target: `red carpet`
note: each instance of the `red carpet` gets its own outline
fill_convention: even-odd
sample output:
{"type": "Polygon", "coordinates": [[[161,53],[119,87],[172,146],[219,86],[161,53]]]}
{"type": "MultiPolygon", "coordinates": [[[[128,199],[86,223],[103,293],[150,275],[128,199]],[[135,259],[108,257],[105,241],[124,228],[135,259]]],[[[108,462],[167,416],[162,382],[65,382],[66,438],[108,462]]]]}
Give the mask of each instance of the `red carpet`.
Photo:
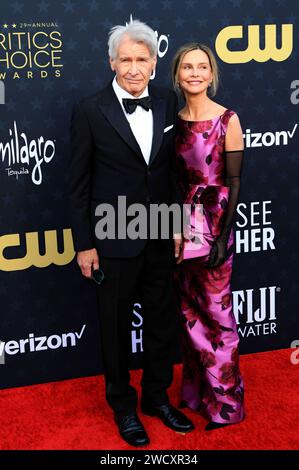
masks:
{"type": "MultiPolygon", "coordinates": [[[[0,449],[4,450],[89,449],[126,450],[131,449],[118,435],[112,420],[112,413],[106,404],[104,398],[103,377],[91,377],[0,391],[0,414],[1,418],[0,437],[0,449]]],[[[196,425],[196,431],[186,435],[178,434],[164,427],[157,418],[146,417],[139,413],[152,442],[146,449],[188,450],[193,449],[298,449],[298,431],[299,413],[298,408],[299,367],[290,363],[290,349],[241,356],[241,368],[245,381],[246,419],[243,423],[208,432],[204,432],[205,420],[187,409],[186,413],[196,425]]],[[[181,366],[176,366],[174,383],[170,391],[173,404],[178,403],[181,366]]],[[[140,370],[132,373],[133,383],[137,386],[141,375],[140,370]]]]}

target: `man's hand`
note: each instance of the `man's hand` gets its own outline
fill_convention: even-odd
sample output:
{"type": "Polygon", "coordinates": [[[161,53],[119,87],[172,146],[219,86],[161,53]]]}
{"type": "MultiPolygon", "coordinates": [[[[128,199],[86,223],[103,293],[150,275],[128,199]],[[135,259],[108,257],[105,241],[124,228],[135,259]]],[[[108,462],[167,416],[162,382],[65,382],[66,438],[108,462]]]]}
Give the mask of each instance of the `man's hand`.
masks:
{"type": "Polygon", "coordinates": [[[95,270],[99,269],[99,259],[97,251],[95,248],[92,249],[78,252],[77,257],[77,262],[81,270],[82,275],[88,278],[91,278],[92,274],[92,268],[95,270]]]}
{"type": "Polygon", "coordinates": [[[177,259],[176,263],[179,264],[183,259],[183,238],[181,233],[177,233],[173,235],[174,240],[174,244],[175,258],[177,259]]]}

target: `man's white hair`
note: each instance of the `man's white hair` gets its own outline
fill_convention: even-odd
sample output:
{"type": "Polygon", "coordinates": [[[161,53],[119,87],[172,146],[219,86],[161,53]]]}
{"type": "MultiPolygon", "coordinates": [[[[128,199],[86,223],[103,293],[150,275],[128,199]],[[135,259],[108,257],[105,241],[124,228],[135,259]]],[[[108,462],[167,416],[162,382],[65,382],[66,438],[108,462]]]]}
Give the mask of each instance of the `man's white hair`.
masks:
{"type": "Polygon", "coordinates": [[[125,26],[118,25],[112,28],[109,33],[108,48],[109,55],[112,59],[116,59],[119,45],[125,35],[130,37],[133,41],[144,43],[148,48],[150,52],[151,57],[156,57],[157,53],[157,37],[155,33],[149,26],[142,22],[138,20],[133,20],[125,26]]]}

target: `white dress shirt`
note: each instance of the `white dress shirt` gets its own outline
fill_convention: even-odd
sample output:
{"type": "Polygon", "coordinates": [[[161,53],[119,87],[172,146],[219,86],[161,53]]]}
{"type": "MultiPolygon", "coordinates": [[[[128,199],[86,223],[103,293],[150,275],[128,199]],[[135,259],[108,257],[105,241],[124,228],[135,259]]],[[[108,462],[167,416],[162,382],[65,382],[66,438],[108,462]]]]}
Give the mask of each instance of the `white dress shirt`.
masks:
{"type": "MultiPolygon", "coordinates": [[[[153,114],[151,109],[147,111],[143,108],[141,106],[137,106],[135,111],[131,114],[126,112],[123,105],[122,100],[124,98],[136,99],[136,97],[132,95],[119,86],[115,77],[112,83],[112,85],[115,93],[121,105],[125,115],[128,121],[132,131],[139,146],[146,162],[148,165],[151,152],[153,135],[153,114]]],[[[137,98],[142,98],[149,95],[147,86],[143,93],[137,98]]]]}

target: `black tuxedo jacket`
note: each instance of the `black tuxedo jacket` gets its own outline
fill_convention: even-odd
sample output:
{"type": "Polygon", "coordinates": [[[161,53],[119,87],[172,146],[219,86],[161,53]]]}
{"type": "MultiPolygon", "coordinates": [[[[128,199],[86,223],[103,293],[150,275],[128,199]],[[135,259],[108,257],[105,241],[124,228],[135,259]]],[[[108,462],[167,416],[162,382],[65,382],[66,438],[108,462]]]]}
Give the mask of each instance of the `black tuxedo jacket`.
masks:
{"type": "Polygon", "coordinates": [[[74,106],[71,123],[71,142],[72,152],[70,170],[70,191],[71,217],[75,250],[82,251],[96,247],[101,255],[107,257],[132,257],[138,255],[147,242],[143,239],[130,239],[98,240],[95,234],[95,226],[98,219],[95,215],[95,207],[101,203],[108,203],[117,208],[118,195],[126,196],[128,205],[134,203],[141,203],[147,206],[151,203],[181,203],[174,167],[175,126],[177,117],[177,97],[173,91],[149,85],[149,93],[152,99],[154,128],[152,147],[149,164],[147,165],[111,84],[95,95],[85,99],[74,106]],[[166,129],[173,125],[172,129],[166,129]]]}

